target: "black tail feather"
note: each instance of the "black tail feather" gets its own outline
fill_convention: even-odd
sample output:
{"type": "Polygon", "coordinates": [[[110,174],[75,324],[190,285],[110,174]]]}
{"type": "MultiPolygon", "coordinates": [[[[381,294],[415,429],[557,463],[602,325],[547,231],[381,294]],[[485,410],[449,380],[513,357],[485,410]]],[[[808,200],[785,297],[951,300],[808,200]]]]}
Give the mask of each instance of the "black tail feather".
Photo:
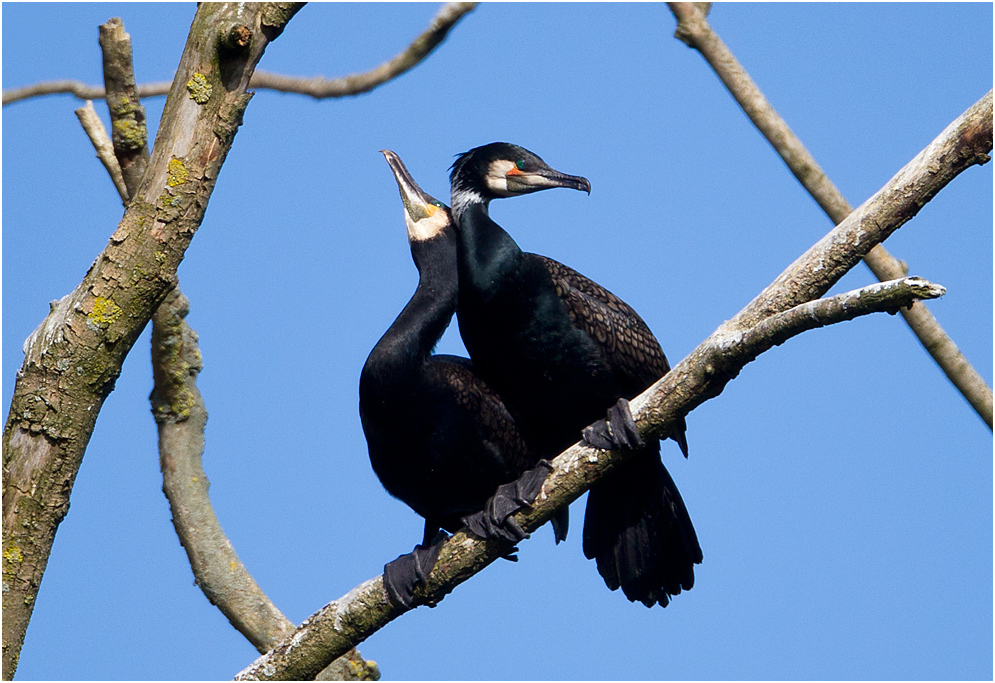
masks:
{"type": "Polygon", "coordinates": [[[585,557],[596,560],[599,572],[611,590],[621,587],[629,601],[639,601],[648,606],[668,604],[671,596],[692,588],[694,583],[693,565],[702,562],[702,553],[692,523],[676,486],[659,458],[659,442],[654,442],[591,489],[586,510],[583,543],[585,557]]]}

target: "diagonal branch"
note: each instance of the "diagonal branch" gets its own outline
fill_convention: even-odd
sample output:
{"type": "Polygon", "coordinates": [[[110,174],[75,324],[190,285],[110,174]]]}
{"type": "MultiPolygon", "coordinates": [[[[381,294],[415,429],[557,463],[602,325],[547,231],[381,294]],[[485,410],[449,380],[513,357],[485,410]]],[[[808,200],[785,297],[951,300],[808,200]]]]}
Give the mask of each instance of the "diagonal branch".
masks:
{"type": "MultiPolygon", "coordinates": [[[[451,2],[441,7],[426,29],[407,48],[391,59],[370,71],[332,79],[321,77],[297,77],[260,71],[253,74],[249,87],[306,95],[319,99],[353,96],[367,92],[401,75],[418,64],[440,45],[453,27],[468,13],[476,7],[476,2],[451,2]]],[[[30,98],[53,94],[71,94],[81,99],[101,99],[105,97],[105,89],[99,86],[85,84],[75,80],[60,80],[39,83],[3,91],[2,102],[3,106],[30,98]]],[[[166,95],[171,85],[168,81],[137,85],[136,93],[140,97],[145,98],[166,95]]]]}
{"type": "MultiPolygon", "coordinates": [[[[160,467],[163,475],[163,490],[170,504],[173,526],[187,554],[197,584],[208,598],[261,653],[271,649],[296,628],[267,597],[242,563],[216,517],[208,493],[209,484],[202,463],[207,413],[195,379],[202,367],[196,334],[185,321],[190,305],[177,284],[152,316],[152,360],[154,388],[150,399],[159,434],[160,467]]],[[[89,135],[96,148],[110,154],[105,166],[121,185],[123,200],[137,190],[149,160],[143,107],[135,91],[131,43],[120,19],[112,19],[99,28],[108,106],[116,134],[113,145],[89,101],[89,113],[99,126],[89,135]],[[130,170],[125,179],[117,160],[127,164],[130,170]]],[[[320,675],[325,680],[366,680],[380,678],[376,663],[366,662],[354,649],[328,666],[320,675]]],[[[238,37],[233,49],[245,48],[252,35],[238,24],[229,33],[238,37]]]]}
{"type": "Polygon", "coordinates": [[[57,527],[68,510],[70,492],[101,406],[111,390],[132,345],[175,282],[177,268],[192,237],[200,225],[219,172],[234,139],[250,97],[246,92],[249,79],[270,40],[275,39],[300,7],[296,4],[202,4],[198,9],[165,106],[155,148],[148,169],[109,242],[75,290],[52,305],[51,312],[24,344],[25,360],[17,378],[3,437],[3,583],[3,679],[12,678],[57,527]],[[253,41],[243,53],[220,55],[216,48],[218,34],[236,24],[248,26],[253,41]]]}
{"type": "MultiPolygon", "coordinates": [[[[984,163],[991,148],[992,108],[990,92],[949,127],[880,191],[808,251],[731,321],[725,323],[657,383],[630,402],[633,414],[642,436],[668,435],[676,421],[708,399],[720,394],[726,384],[762,352],[805,330],[878,311],[892,311],[915,298],[939,296],[943,289],[915,278],[882,284],[814,302],[871,248],[903,224],[956,175],[975,163],[984,163]]],[[[326,663],[363,640],[403,613],[404,609],[389,603],[381,577],[374,577],[316,612],[286,641],[239,673],[237,680],[273,680],[306,679],[326,663]]],[[[550,519],[557,509],[575,500],[605,473],[625,459],[627,454],[595,450],[576,444],[553,460],[554,467],[531,510],[515,514],[515,519],[527,533],[533,531],[550,519]]],[[[416,594],[416,604],[435,604],[458,585],[509,550],[503,543],[477,540],[459,531],[442,548],[435,566],[416,594]]]]}
{"type": "MultiPolygon", "coordinates": [[[[701,53],[754,124],[778,153],[795,176],[835,224],[839,224],[853,209],[805,147],[776,111],[725,44],[712,29],[705,18],[708,3],[686,3],[670,2],[669,6],[678,23],[675,36],[701,53]]],[[[911,308],[902,310],[902,315],[919,340],[951,381],[991,429],[993,425],[993,401],[991,388],[970,364],[924,304],[916,303],[911,308]]],[[[881,246],[877,245],[864,256],[864,260],[875,276],[882,281],[904,277],[908,268],[881,246]]]]}
{"type": "Polygon", "coordinates": [[[126,184],[110,138],[91,101],[87,100],[85,106],[74,111],[95,149],[98,158],[108,172],[114,185],[122,200],[126,204],[129,196],[126,184]]]}

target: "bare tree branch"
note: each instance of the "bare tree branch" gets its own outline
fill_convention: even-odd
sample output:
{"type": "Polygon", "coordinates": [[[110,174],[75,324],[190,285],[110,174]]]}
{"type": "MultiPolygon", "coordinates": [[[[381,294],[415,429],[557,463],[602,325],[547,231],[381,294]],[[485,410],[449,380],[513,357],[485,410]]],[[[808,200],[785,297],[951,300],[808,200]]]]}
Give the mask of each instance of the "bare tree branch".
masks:
{"type": "MultiPolygon", "coordinates": [[[[421,62],[444,40],[450,30],[468,13],[476,7],[476,2],[452,2],[443,6],[432,20],[427,29],[421,34],[403,51],[391,59],[370,71],[333,79],[321,77],[296,77],[260,71],[253,74],[249,86],[254,89],[266,89],[311,96],[317,99],[346,97],[365,93],[401,75],[421,62]]],[[[98,86],[88,85],[76,80],[61,80],[39,83],[3,91],[2,100],[3,106],[34,97],[53,94],[71,94],[81,99],[101,99],[105,97],[105,89],[98,86]]],[[[137,85],[137,96],[144,98],[165,95],[169,90],[169,81],[137,85]]]]}
{"type": "MultiPolygon", "coordinates": [[[[762,352],[805,330],[881,310],[891,311],[918,297],[940,295],[943,289],[915,278],[878,285],[820,301],[814,301],[860,260],[861,256],[907,221],[956,175],[975,163],[984,163],[991,148],[992,105],[991,92],[952,124],[882,189],[796,261],[738,315],[721,326],[669,373],[629,403],[641,435],[658,437],[669,433],[676,421],[708,399],[720,394],[726,384],[762,352]]],[[[381,577],[374,577],[316,612],[286,641],[239,673],[236,680],[280,680],[307,679],[326,663],[361,642],[405,611],[389,602],[381,577]]],[[[605,473],[625,460],[628,454],[595,450],[576,444],[553,460],[554,467],[531,510],[516,513],[515,519],[527,533],[533,531],[550,519],[557,509],[577,498],[605,473]]],[[[435,604],[458,585],[509,550],[504,543],[477,540],[460,531],[444,544],[434,568],[416,594],[416,604],[435,604]]]]}
{"type": "MultiPolygon", "coordinates": [[[[805,147],[776,111],[725,44],[712,29],[706,19],[707,3],[673,3],[667,3],[678,22],[675,36],[701,53],[751,120],[779,154],[792,172],[834,223],[838,224],[851,213],[852,208],[805,147]]],[[[993,425],[993,401],[991,388],[970,364],[924,304],[918,303],[902,311],[902,315],[919,340],[951,381],[991,429],[993,425]]],[[[884,281],[903,277],[907,272],[906,266],[893,256],[882,246],[878,245],[864,256],[864,261],[879,280],[884,281]]]]}
{"type": "MultiPolygon", "coordinates": [[[[202,467],[207,412],[195,381],[202,365],[196,334],[185,321],[190,304],[177,285],[152,316],[152,362],[155,385],[150,399],[159,434],[160,466],[163,476],[163,490],[171,507],[173,526],[187,554],[198,586],[206,596],[260,652],[267,652],[295,628],[263,592],[238,557],[215,514],[208,493],[209,483],[202,467]]],[[[147,134],[144,122],[144,110],[134,88],[131,42],[120,19],[112,19],[100,27],[100,43],[112,121],[128,134],[116,136],[114,146],[88,100],[89,114],[99,127],[90,139],[109,156],[108,170],[122,185],[122,200],[137,189],[148,163],[147,134]],[[132,170],[125,183],[117,158],[128,161],[132,170]]],[[[323,680],[379,680],[378,665],[364,660],[357,650],[352,650],[329,665],[318,677],[323,680]]],[[[222,38],[230,50],[244,50],[251,41],[251,32],[244,25],[234,25],[222,38]]]]}
{"type": "Polygon", "coordinates": [[[74,291],[52,306],[52,311],[25,343],[25,360],[18,375],[3,436],[3,549],[3,679],[12,678],[57,527],[66,513],[73,483],[99,412],[136,338],[175,283],[176,269],[204,215],[213,187],[250,98],[246,91],[250,76],[264,50],[301,6],[297,4],[202,4],[198,8],[162,117],[162,122],[149,168],[107,246],[74,291]],[[218,33],[236,24],[251,28],[252,45],[239,55],[219,55],[216,49],[218,33]]]}
{"type": "Polygon", "coordinates": [[[99,28],[99,44],[102,50],[106,100],[110,114],[114,149],[129,191],[137,189],[147,167],[149,155],[147,144],[148,137],[145,112],[137,92],[133,67],[131,38],[125,31],[121,18],[113,18],[99,28]]]}
{"type": "MultiPolygon", "coordinates": [[[[150,400],[159,435],[160,468],[163,474],[163,490],[170,504],[174,528],[188,556],[197,584],[205,595],[254,646],[264,653],[294,629],[294,625],[269,600],[241,562],[215,515],[207,492],[209,485],[202,463],[207,412],[195,381],[202,365],[196,334],[185,321],[190,303],[176,285],[152,316],[152,363],[154,387],[150,400]]],[[[116,131],[128,131],[115,136],[116,153],[131,163],[126,192],[136,191],[148,162],[147,133],[144,123],[144,109],[135,91],[131,43],[120,18],[114,18],[99,27],[108,105],[116,131]]]]}
{"type": "MultiPolygon", "coordinates": [[[[197,584],[205,595],[258,650],[264,653],[276,646],[296,628],[270,600],[242,563],[215,514],[208,494],[209,482],[202,466],[207,413],[195,380],[203,365],[196,334],[185,321],[190,303],[176,287],[153,315],[152,356],[154,388],[150,399],[159,434],[160,465],[163,476],[163,490],[169,502],[174,526],[189,559],[197,584]]],[[[318,677],[322,680],[378,680],[380,673],[376,664],[363,659],[358,650],[352,649],[331,663],[318,677]]]]}
{"type": "Polygon", "coordinates": [[[84,106],[74,111],[94,147],[98,158],[108,172],[112,181],[124,204],[128,201],[128,190],[125,183],[120,166],[115,154],[112,142],[91,101],[87,100],[84,106]]]}
{"type": "Polygon", "coordinates": [[[294,625],[275,607],[242,564],[213,511],[208,495],[209,482],[201,464],[207,413],[195,380],[202,367],[196,334],[184,320],[189,311],[189,302],[176,288],[169,294],[153,318],[152,357],[154,388],[150,398],[153,414],[158,425],[160,464],[163,476],[163,490],[170,503],[174,527],[187,554],[198,585],[207,597],[251,643],[263,653],[294,630],[294,625]]]}

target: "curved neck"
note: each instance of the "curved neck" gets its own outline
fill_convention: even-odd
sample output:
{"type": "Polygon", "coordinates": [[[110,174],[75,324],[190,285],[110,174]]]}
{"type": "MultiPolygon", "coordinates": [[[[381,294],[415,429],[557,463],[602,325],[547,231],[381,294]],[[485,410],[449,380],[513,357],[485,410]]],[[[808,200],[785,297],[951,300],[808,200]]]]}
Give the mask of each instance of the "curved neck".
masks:
{"type": "Polygon", "coordinates": [[[458,281],[455,237],[448,231],[443,235],[421,242],[412,242],[411,251],[420,275],[418,286],[407,304],[371,352],[366,366],[376,366],[384,372],[385,376],[419,372],[450,322],[457,305],[458,281]]]}

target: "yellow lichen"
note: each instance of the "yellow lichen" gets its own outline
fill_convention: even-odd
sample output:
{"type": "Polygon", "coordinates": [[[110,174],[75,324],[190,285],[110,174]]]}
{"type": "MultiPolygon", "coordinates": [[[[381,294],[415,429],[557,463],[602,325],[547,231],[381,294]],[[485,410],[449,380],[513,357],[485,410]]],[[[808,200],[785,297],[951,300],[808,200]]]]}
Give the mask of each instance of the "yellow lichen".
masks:
{"type": "Polygon", "coordinates": [[[122,309],[111,300],[107,298],[98,296],[94,301],[93,309],[88,316],[89,320],[101,326],[105,326],[110,324],[117,320],[122,314],[122,309]]]}
{"type": "Polygon", "coordinates": [[[167,184],[171,187],[175,187],[186,182],[188,175],[188,173],[182,161],[179,159],[174,158],[169,161],[168,168],[167,184]]]}
{"type": "Polygon", "coordinates": [[[5,559],[10,562],[19,564],[23,561],[23,557],[18,546],[14,543],[11,543],[5,550],[3,554],[5,559]]]}
{"type": "Polygon", "coordinates": [[[127,118],[114,121],[113,125],[114,139],[118,146],[130,150],[139,150],[146,144],[147,136],[147,129],[145,125],[140,124],[134,119],[127,118]]]}
{"type": "Polygon", "coordinates": [[[196,71],[186,85],[190,92],[190,96],[197,104],[204,104],[209,100],[212,93],[212,88],[203,74],[196,71]]]}

